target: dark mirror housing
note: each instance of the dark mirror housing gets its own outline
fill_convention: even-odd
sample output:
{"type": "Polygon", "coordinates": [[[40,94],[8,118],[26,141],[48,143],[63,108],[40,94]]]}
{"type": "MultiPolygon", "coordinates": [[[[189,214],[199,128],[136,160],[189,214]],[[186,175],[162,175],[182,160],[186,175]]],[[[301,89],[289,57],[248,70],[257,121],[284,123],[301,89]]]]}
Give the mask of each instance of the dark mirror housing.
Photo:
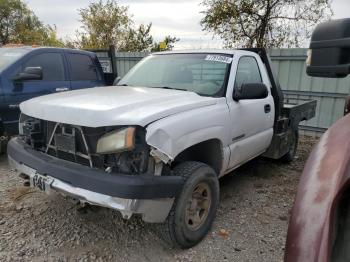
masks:
{"type": "Polygon", "coordinates": [[[240,88],[235,88],[234,90],[233,99],[237,101],[247,99],[262,99],[267,97],[268,95],[268,90],[265,84],[261,83],[247,83],[242,85],[240,88]]]}
{"type": "Polygon", "coordinates": [[[346,77],[350,72],[350,18],[335,20],[319,24],[313,32],[310,45],[310,49],[311,49],[307,63],[307,74],[310,76],[320,77],[339,78],[346,77]]]}
{"type": "Polygon", "coordinates": [[[26,67],[23,72],[20,73],[16,75],[13,79],[13,81],[17,81],[34,80],[42,80],[43,78],[43,72],[41,67],[26,67]]]}

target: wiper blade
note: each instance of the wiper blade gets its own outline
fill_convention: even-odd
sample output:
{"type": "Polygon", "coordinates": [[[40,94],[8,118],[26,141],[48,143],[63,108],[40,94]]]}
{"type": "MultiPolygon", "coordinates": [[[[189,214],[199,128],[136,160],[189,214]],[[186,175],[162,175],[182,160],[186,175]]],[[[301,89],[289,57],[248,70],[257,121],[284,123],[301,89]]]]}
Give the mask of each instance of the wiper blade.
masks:
{"type": "Polygon", "coordinates": [[[167,86],[161,86],[159,87],[152,87],[155,88],[159,88],[163,89],[176,90],[185,91],[189,91],[185,89],[175,88],[167,86]]]}
{"type": "Polygon", "coordinates": [[[130,86],[127,84],[122,84],[120,85],[115,85],[118,86],[130,86]]]}

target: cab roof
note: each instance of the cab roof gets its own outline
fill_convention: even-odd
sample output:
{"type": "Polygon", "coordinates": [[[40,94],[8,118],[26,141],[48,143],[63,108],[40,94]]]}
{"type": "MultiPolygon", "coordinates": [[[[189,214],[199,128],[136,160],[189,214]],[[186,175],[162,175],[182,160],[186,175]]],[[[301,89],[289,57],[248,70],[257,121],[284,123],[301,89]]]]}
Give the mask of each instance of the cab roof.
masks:
{"type": "Polygon", "coordinates": [[[2,46],[1,49],[9,49],[16,50],[14,49],[28,51],[27,53],[34,51],[47,51],[54,50],[61,51],[63,50],[70,51],[78,53],[83,53],[91,55],[94,54],[93,52],[85,50],[68,48],[56,47],[38,46],[34,46],[16,45],[4,45],[6,46],[2,46]]]}
{"type": "Polygon", "coordinates": [[[196,49],[192,50],[185,50],[169,51],[165,51],[153,53],[155,55],[175,54],[198,54],[202,53],[207,54],[224,54],[228,55],[241,54],[252,54],[253,52],[248,51],[244,50],[232,49],[196,49]]]}

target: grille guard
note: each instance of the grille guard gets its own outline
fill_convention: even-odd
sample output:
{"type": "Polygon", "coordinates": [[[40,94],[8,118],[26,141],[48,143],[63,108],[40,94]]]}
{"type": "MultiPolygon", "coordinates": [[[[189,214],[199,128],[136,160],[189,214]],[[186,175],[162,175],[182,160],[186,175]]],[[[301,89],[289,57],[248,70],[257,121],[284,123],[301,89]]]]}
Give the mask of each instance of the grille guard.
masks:
{"type": "MultiPolygon", "coordinates": [[[[53,131],[51,135],[45,151],[46,155],[47,154],[49,153],[49,149],[51,149],[55,150],[57,157],[57,151],[59,150],[68,153],[73,154],[76,160],[76,156],[78,156],[88,160],[91,168],[93,168],[93,163],[91,155],[91,152],[89,147],[84,133],[82,128],[79,126],[72,126],[72,134],[67,133],[66,130],[65,126],[59,123],[56,123],[53,131]],[[75,139],[75,133],[77,129],[80,133],[82,137],[87,154],[82,153],[75,150],[74,151],[70,150],[65,150],[61,148],[59,149],[57,145],[53,145],[53,143],[56,133],[57,129],[60,125],[62,129],[62,135],[65,136],[69,136],[67,137],[74,136],[75,139]]],[[[55,142],[56,144],[56,139],[55,142]]]]}

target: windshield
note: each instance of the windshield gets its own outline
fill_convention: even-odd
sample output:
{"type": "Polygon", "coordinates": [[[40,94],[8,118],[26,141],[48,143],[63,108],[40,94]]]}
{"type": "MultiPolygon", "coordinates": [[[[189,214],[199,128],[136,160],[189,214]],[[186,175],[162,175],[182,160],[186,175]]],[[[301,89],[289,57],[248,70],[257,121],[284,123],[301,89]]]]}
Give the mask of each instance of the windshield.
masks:
{"type": "Polygon", "coordinates": [[[10,65],[18,59],[30,51],[30,49],[26,49],[10,48],[0,48],[0,72],[10,65]]]}
{"type": "Polygon", "coordinates": [[[140,86],[154,88],[162,88],[182,90],[194,92],[200,95],[209,96],[223,96],[226,84],[226,76],[229,70],[232,60],[232,56],[223,54],[168,54],[164,55],[152,55],[144,59],[133,68],[117,85],[140,86]]]}

